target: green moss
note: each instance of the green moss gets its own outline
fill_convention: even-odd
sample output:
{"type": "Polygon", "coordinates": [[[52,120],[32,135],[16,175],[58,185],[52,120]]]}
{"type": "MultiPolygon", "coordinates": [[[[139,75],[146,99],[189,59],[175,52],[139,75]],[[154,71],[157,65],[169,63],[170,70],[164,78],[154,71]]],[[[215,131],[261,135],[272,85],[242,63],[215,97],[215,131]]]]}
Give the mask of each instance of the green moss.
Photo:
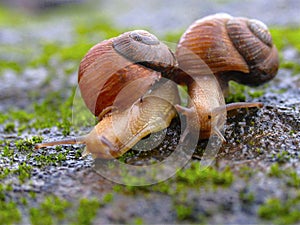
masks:
{"type": "MultiPolygon", "coordinates": [[[[59,92],[54,92],[47,96],[41,104],[35,103],[34,105],[34,109],[35,119],[31,125],[33,127],[37,129],[40,128],[46,128],[55,126],[59,124],[63,115],[61,114],[64,114],[57,109],[60,109],[63,105],[67,108],[64,108],[65,112],[66,112],[69,106],[69,104],[67,103],[63,103],[61,99],[63,99],[63,98],[59,92]]],[[[70,113],[71,115],[71,109],[69,109],[70,113]]]]}
{"type": "MultiPolygon", "coordinates": [[[[186,168],[179,171],[176,174],[173,178],[167,181],[148,186],[129,186],[116,185],[113,189],[117,192],[124,192],[130,194],[134,194],[141,191],[146,192],[155,191],[178,197],[176,196],[180,193],[183,194],[190,188],[199,188],[203,187],[206,188],[215,189],[221,187],[225,188],[230,187],[234,179],[234,175],[228,166],[223,170],[220,171],[212,167],[203,168],[199,162],[192,162],[189,168],[186,168]]],[[[127,175],[126,179],[130,179],[127,175]]],[[[137,178],[131,178],[134,179],[139,179],[137,178]]],[[[128,180],[131,182],[133,180],[128,180]]]]}
{"type": "Polygon", "coordinates": [[[37,143],[41,143],[43,139],[43,137],[39,136],[34,136],[28,139],[21,139],[16,141],[15,144],[16,148],[21,151],[31,151],[35,144],[37,143]]]}
{"type": "Polygon", "coordinates": [[[86,53],[92,46],[94,44],[92,44],[85,42],[81,42],[70,45],[62,45],[61,43],[53,42],[48,42],[44,43],[41,43],[41,53],[33,58],[29,63],[29,66],[34,67],[39,67],[43,66],[48,68],[51,69],[51,60],[56,59],[59,63],[60,61],[62,68],[67,61],[76,62],[73,67],[69,67],[68,70],[68,74],[70,74],[78,69],[78,64],[86,53]],[[76,49],[76,51],[73,50],[76,49]]]}
{"type": "Polygon", "coordinates": [[[233,174],[228,166],[224,171],[220,171],[217,170],[212,167],[202,168],[201,164],[197,163],[192,163],[190,168],[188,169],[179,171],[176,176],[176,180],[185,184],[190,187],[192,187],[202,185],[211,185],[227,187],[231,185],[233,181],[233,174]]]}
{"type": "Polygon", "coordinates": [[[79,203],[79,207],[78,208],[76,216],[75,214],[76,222],[73,224],[84,225],[90,225],[95,217],[100,206],[100,202],[96,199],[90,199],[92,200],[86,199],[81,199],[79,203]]]}
{"type": "Polygon", "coordinates": [[[285,182],[286,185],[290,187],[299,188],[300,188],[300,177],[295,169],[291,168],[285,168],[287,169],[280,168],[280,164],[279,163],[276,163],[272,164],[268,173],[269,176],[272,177],[280,178],[281,181],[285,182]]]}
{"type": "Polygon", "coordinates": [[[126,30],[122,30],[115,28],[109,19],[98,13],[93,16],[92,16],[82,19],[76,21],[76,26],[75,28],[78,35],[78,42],[82,42],[84,40],[89,40],[94,36],[99,37],[99,41],[120,35],[122,33],[128,31],[126,30]]]}
{"type": "Polygon", "coordinates": [[[272,93],[281,94],[283,94],[287,92],[289,90],[285,88],[281,88],[283,89],[273,90],[271,90],[272,93]]]}
{"type": "Polygon", "coordinates": [[[187,197],[188,195],[188,191],[184,191],[177,194],[172,200],[173,200],[173,204],[172,208],[176,214],[177,220],[186,222],[193,223],[197,222],[197,224],[203,224],[206,220],[207,218],[211,216],[211,214],[207,211],[206,210],[204,214],[202,210],[199,214],[197,207],[196,209],[196,206],[195,201],[191,201],[191,199],[187,197]]]}
{"type": "Polygon", "coordinates": [[[126,187],[127,191],[134,193],[135,191],[144,189],[145,186],[142,186],[138,187],[135,185],[138,185],[142,183],[147,183],[145,179],[143,177],[139,177],[133,176],[129,174],[128,174],[127,170],[123,170],[122,173],[122,182],[127,185],[126,187]]]}
{"type": "MultiPolygon", "coordinates": [[[[185,30],[184,29],[180,29],[182,30],[173,31],[166,33],[162,38],[163,41],[174,43],[177,44],[180,39],[181,35],[183,34],[185,30]]],[[[168,44],[167,42],[166,44],[168,44]]]]}
{"type": "Polygon", "coordinates": [[[58,128],[60,128],[62,130],[62,134],[65,136],[69,135],[70,134],[71,126],[71,122],[69,120],[65,119],[63,119],[62,122],[57,124],[58,128]]]}
{"type": "Polygon", "coordinates": [[[66,210],[70,208],[71,204],[67,201],[63,199],[59,198],[55,196],[47,196],[41,204],[36,208],[31,208],[29,212],[30,214],[30,220],[32,225],[45,224],[45,225],[60,224],[66,216],[66,210]]]}
{"type": "Polygon", "coordinates": [[[109,193],[105,194],[102,200],[103,204],[105,204],[110,203],[113,199],[113,193],[109,193]]]}
{"type": "Polygon", "coordinates": [[[288,175],[287,184],[288,186],[296,188],[300,188],[300,177],[297,173],[296,171],[290,171],[288,175]]]}
{"type": "Polygon", "coordinates": [[[133,224],[134,225],[141,225],[145,224],[143,218],[139,217],[135,218],[134,218],[132,222],[133,224]]]}
{"type": "Polygon", "coordinates": [[[255,174],[258,172],[257,169],[254,168],[246,165],[242,165],[237,172],[238,176],[246,180],[247,181],[249,181],[253,176],[255,174]]]}
{"type": "Polygon", "coordinates": [[[270,29],[273,39],[273,41],[276,45],[279,51],[279,52],[283,50],[283,48],[287,46],[291,46],[295,48],[299,51],[300,51],[300,45],[299,41],[300,35],[300,28],[294,27],[275,27],[270,29]]]}
{"type": "Polygon", "coordinates": [[[282,164],[288,162],[289,162],[290,158],[290,157],[287,151],[282,151],[280,152],[275,155],[277,162],[282,164]]]}
{"type": "Polygon", "coordinates": [[[253,89],[250,87],[240,84],[237,83],[233,81],[230,81],[229,84],[229,94],[226,98],[226,103],[237,102],[245,102],[248,96],[252,98],[258,98],[265,94],[265,92],[264,87],[257,88],[253,89]]]}
{"type": "Polygon", "coordinates": [[[254,202],[255,198],[255,197],[254,193],[245,191],[246,190],[242,190],[239,194],[239,198],[242,203],[247,204],[252,204],[254,202]]]}
{"type": "Polygon", "coordinates": [[[21,197],[20,202],[22,205],[27,206],[28,206],[28,202],[26,198],[25,197],[21,197]]]}
{"type": "Polygon", "coordinates": [[[300,73],[300,64],[296,62],[290,61],[283,61],[280,65],[281,68],[285,68],[291,70],[292,70],[292,75],[295,75],[300,73]]]}
{"type": "Polygon", "coordinates": [[[22,70],[23,65],[21,65],[18,63],[14,61],[12,61],[0,60],[0,67],[2,70],[9,69],[17,72],[21,72],[22,70]]]}
{"type": "Polygon", "coordinates": [[[1,182],[0,184],[0,199],[1,203],[3,201],[5,201],[5,196],[4,189],[3,185],[4,186],[1,182]]]}
{"type": "Polygon", "coordinates": [[[2,224],[6,224],[6,225],[19,223],[21,220],[21,214],[18,208],[17,207],[16,203],[11,201],[7,202],[2,200],[0,200],[0,223],[2,224]]]}
{"type": "Polygon", "coordinates": [[[232,81],[230,81],[229,84],[229,94],[227,98],[226,96],[226,103],[237,102],[244,102],[246,99],[246,94],[245,96],[246,89],[247,87],[245,86],[232,81]]]}
{"type": "Polygon", "coordinates": [[[48,154],[42,154],[34,155],[33,157],[35,162],[37,166],[42,167],[44,167],[50,165],[54,165],[58,166],[62,164],[61,163],[67,160],[67,156],[69,152],[69,151],[62,152],[58,152],[61,150],[59,150],[56,152],[51,154],[47,153],[48,154]]]}
{"type": "MultiPolygon", "coordinates": [[[[67,46],[60,50],[59,53],[61,60],[65,61],[69,60],[80,61],[84,56],[87,52],[93,45],[85,42],[80,42],[82,43],[77,43],[71,46],[67,46]],[[76,51],[73,50],[76,49],[76,51]]],[[[77,68],[78,67],[74,68],[77,69],[77,68]]]]}
{"type": "Polygon", "coordinates": [[[12,149],[7,145],[6,144],[3,148],[2,155],[4,157],[11,157],[12,156],[14,152],[13,149],[12,149]]]}
{"type": "MultiPolygon", "coordinates": [[[[0,179],[3,179],[10,175],[14,175],[18,177],[20,182],[23,183],[28,179],[31,177],[32,169],[34,168],[28,164],[26,164],[26,161],[22,161],[24,162],[19,163],[17,168],[11,169],[9,167],[5,167],[5,166],[0,168],[0,179]]],[[[16,148],[20,151],[26,151],[28,154],[28,151],[32,152],[32,148],[35,143],[38,143],[42,141],[42,138],[38,136],[33,137],[29,139],[21,140],[16,141],[15,144],[16,148]]],[[[1,149],[1,157],[6,158],[13,158],[15,153],[13,148],[8,144],[1,149]]],[[[30,154],[25,157],[30,157],[31,154],[30,154]]]]}
{"type": "Polygon", "coordinates": [[[8,123],[7,123],[4,128],[4,132],[9,133],[15,132],[15,124],[12,122],[8,123]]]}
{"type": "Polygon", "coordinates": [[[34,120],[34,115],[23,110],[15,110],[17,111],[10,110],[9,112],[9,116],[12,120],[16,120],[20,123],[26,123],[30,122],[33,118],[34,120]]]}
{"type": "Polygon", "coordinates": [[[123,185],[114,185],[113,187],[113,191],[116,192],[122,192],[124,190],[123,186],[124,187],[123,185]]]}
{"type": "Polygon", "coordinates": [[[49,64],[50,59],[56,54],[58,54],[60,50],[60,46],[58,43],[50,42],[45,42],[47,43],[42,43],[42,48],[41,52],[42,52],[39,56],[31,61],[30,65],[33,66],[42,66],[40,65],[48,66],[49,64]]]}
{"type": "Polygon", "coordinates": [[[12,171],[8,168],[4,167],[0,167],[0,180],[1,180],[7,177],[11,172],[12,171]]]}
{"type": "Polygon", "coordinates": [[[265,94],[265,90],[254,90],[256,91],[250,90],[248,93],[251,98],[258,98],[264,95],[265,94]]]}
{"type": "Polygon", "coordinates": [[[255,147],[255,152],[258,154],[263,154],[264,152],[265,151],[261,148],[257,147],[256,149],[255,147]]]}
{"type": "Polygon", "coordinates": [[[10,117],[8,115],[0,112],[0,124],[2,124],[10,117]]]}
{"type": "Polygon", "coordinates": [[[41,103],[33,103],[32,110],[27,112],[23,110],[11,110],[6,114],[0,114],[0,121],[6,122],[5,128],[6,132],[10,132],[18,130],[19,132],[28,131],[30,132],[30,128],[39,129],[50,128],[56,126],[61,130],[64,135],[69,135],[71,127],[72,109],[73,100],[74,94],[72,94],[65,100],[65,98],[61,92],[53,92],[46,97],[41,103]]]}
{"type": "Polygon", "coordinates": [[[268,175],[272,177],[278,177],[278,178],[282,176],[283,174],[283,172],[280,168],[278,163],[275,163],[271,165],[268,175]]]}
{"type": "Polygon", "coordinates": [[[19,179],[21,183],[25,183],[23,182],[31,177],[32,168],[33,170],[32,166],[28,165],[24,162],[20,164],[19,164],[17,169],[13,170],[14,174],[18,175],[19,179]]]}
{"type": "Polygon", "coordinates": [[[22,24],[24,24],[25,21],[28,21],[28,15],[26,16],[18,11],[16,10],[9,9],[0,5],[0,26],[6,26],[11,25],[16,26],[22,24]]]}
{"type": "Polygon", "coordinates": [[[175,207],[176,214],[178,219],[180,220],[184,220],[189,219],[189,218],[192,214],[193,211],[191,206],[179,204],[176,204],[175,207]]]}
{"type": "Polygon", "coordinates": [[[29,198],[36,199],[36,193],[32,191],[29,191],[29,195],[31,197],[29,198]]]}
{"type": "Polygon", "coordinates": [[[276,224],[295,224],[299,222],[300,222],[300,193],[298,193],[298,195],[294,198],[290,198],[284,201],[277,198],[269,198],[264,204],[259,207],[258,212],[258,216],[262,218],[262,219],[269,220],[276,224]]]}

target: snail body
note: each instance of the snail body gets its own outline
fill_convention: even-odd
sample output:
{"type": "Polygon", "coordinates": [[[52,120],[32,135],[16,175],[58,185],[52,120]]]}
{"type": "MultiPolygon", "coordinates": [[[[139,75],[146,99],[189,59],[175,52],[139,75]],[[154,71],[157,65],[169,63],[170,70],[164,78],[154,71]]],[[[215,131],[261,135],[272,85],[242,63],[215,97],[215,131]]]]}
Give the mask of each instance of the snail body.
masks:
{"type": "Polygon", "coordinates": [[[89,134],[75,138],[59,141],[44,143],[36,145],[36,149],[53,145],[70,144],[85,144],[86,148],[83,154],[84,155],[91,153],[94,158],[115,158],[120,156],[130,149],[140,140],[150,134],[161,130],[168,127],[171,121],[176,116],[176,112],[174,105],[179,104],[180,99],[179,98],[177,87],[173,82],[167,81],[157,87],[146,94],[145,96],[123,111],[114,110],[104,116],[100,122],[95,126],[89,134]]]}
{"type": "Polygon", "coordinates": [[[263,104],[259,102],[237,102],[233,103],[225,104],[225,99],[219,84],[215,77],[210,74],[205,75],[196,76],[191,80],[187,83],[190,100],[188,107],[184,107],[180,105],[175,106],[176,109],[187,117],[187,119],[192,121],[191,124],[192,124],[191,129],[187,132],[199,132],[199,139],[202,140],[209,139],[213,134],[217,135],[222,141],[226,141],[221,132],[224,126],[226,121],[227,111],[236,109],[245,108],[257,107],[261,108],[263,104]]]}
{"type": "Polygon", "coordinates": [[[218,135],[223,138],[220,131],[224,125],[226,118],[226,112],[220,107],[225,105],[225,101],[223,96],[219,90],[220,89],[217,81],[213,76],[207,75],[209,76],[202,76],[190,83],[188,83],[188,93],[190,97],[190,100],[188,108],[177,105],[176,107],[178,111],[182,112],[188,119],[197,120],[190,124],[195,124],[191,127],[194,129],[188,132],[194,132],[193,130],[199,130],[199,139],[208,139],[214,133],[218,135]],[[221,109],[214,112],[213,109],[221,109]]]}

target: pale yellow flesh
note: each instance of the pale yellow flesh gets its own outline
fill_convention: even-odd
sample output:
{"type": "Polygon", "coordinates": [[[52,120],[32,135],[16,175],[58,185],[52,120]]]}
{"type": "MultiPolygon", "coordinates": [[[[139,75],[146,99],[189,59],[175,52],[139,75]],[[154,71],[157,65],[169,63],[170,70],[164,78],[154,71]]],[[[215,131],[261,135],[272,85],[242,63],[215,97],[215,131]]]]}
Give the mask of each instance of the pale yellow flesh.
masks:
{"type": "Polygon", "coordinates": [[[157,132],[169,126],[170,122],[176,115],[175,105],[180,103],[177,87],[174,82],[168,81],[161,84],[159,87],[148,93],[127,109],[121,112],[113,109],[111,113],[105,115],[89,134],[79,137],[71,139],[44,143],[36,145],[36,149],[53,145],[81,143],[86,144],[84,155],[91,153],[94,158],[114,158],[122,155],[136,144],[140,140],[151,133],[157,132]]]}

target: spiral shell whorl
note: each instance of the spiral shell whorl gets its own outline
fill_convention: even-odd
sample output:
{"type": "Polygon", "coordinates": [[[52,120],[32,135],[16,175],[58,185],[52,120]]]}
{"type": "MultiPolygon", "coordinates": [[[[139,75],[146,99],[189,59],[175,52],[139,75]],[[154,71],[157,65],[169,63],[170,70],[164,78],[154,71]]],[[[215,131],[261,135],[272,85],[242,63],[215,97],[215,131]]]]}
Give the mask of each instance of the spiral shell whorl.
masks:
{"type": "Polygon", "coordinates": [[[269,55],[272,47],[269,44],[272,43],[270,34],[267,38],[265,30],[260,29],[256,24],[251,30],[249,25],[251,22],[241,18],[233,18],[226,23],[228,34],[235,47],[243,57],[248,64],[253,65],[262,61],[263,61],[266,56],[269,55]],[[257,27],[254,34],[252,30],[257,27]],[[265,40],[267,40],[268,44],[265,44],[265,40]],[[261,35],[263,39],[260,38],[261,35]]]}
{"type": "Polygon", "coordinates": [[[170,68],[174,66],[176,62],[175,58],[173,54],[166,45],[160,42],[157,37],[144,30],[134,30],[136,31],[127,32],[117,37],[113,41],[113,49],[121,55],[129,60],[134,63],[141,64],[149,68],[153,69],[157,71],[163,71],[168,68],[170,68]]]}
{"type": "Polygon", "coordinates": [[[134,40],[138,42],[140,42],[147,45],[156,45],[160,44],[160,42],[157,37],[150,33],[142,30],[136,30],[131,32],[130,32],[129,36],[134,40]]]}
{"type": "Polygon", "coordinates": [[[233,79],[241,83],[252,85],[258,85],[263,83],[271,79],[276,75],[278,68],[278,55],[276,47],[273,44],[271,35],[268,30],[267,26],[261,22],[257,20],[252,19],[240,18],[236,17],[229,20],[226,24],[227,31],[230,38],[234,46],[243,57],[247,63],[249,68],[249,75],[247,72],[244,77],[243,75],[233,76],[233,79]]]}
{"type": "Polygon", "coordinates": [[[264,43],[269,46],[272,47],[273,45],[272,37],[269,31],[267,26],[262,22],[258,20],[255,19],[251,19],[247,21],[249,29],[253,32],[252,33],[255,35],[264,43]]]}

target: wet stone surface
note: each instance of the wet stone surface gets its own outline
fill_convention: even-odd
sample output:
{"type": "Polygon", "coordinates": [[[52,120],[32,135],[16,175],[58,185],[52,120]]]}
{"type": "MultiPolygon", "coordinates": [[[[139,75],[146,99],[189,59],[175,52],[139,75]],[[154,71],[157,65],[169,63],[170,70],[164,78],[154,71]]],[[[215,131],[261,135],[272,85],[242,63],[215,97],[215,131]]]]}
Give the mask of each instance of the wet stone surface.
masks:
{"type": "MultiPolygon", "coordinates": [[[[281,68],[276,78],[262,87],[250,88],[243,92],[249,102],[259,101],[265,103],[262,109],[245,109],[229,112],[224,134],[226,141],[222,145],[210,167],[205,170],[195,169],[201,162],[201,156],[205,148],[206,142],[199,142],[193,157],[187,164],[185,168],[166,181],[148,186],[135,187],[116,184],[107,179],[94,170],[94,161],[91,156],[82,157],[83,145],[64,145],[60,147],[51,147],[35,151],[34,146],[36,137],[43,137],[44,141],[57,140],[67,137],[75,137],[88,132],[90,128],[84,127],[76,128],[71,125],[70,132],[65,132],[64,123],[55,123],[50,127],[35,127],[31,125],[36,118],[30,118],[24,122],[28,127],[22,128],[23,121],[4,119],[13,107],[16,111],[24,109],[29,113],[36,112],[32,102],[36,103],[41,109],[43,100],[53,92],[60,92],[53,100],[67,101],[77,80],[77,67],[80,59],[74,60],[65,60],[54,53],[46,64],[42,63],[38,66],[32,66],[29,57],[45,51],[42,39],[58,40],[63,47],[65,39],[78,45],[76,37],[71,35],[76,30],[68,18],[52,31],[50,37],[40,30],[41,26],[25,26],[0,29],[0,46],[6,53],[13,44],[18,48],[30,39],[30,32],[38,34],[37,43],[29,43],[34,50],[9,56],[22,65],[21,69],[2,69],[0,77],[0,109],[1,113],[0,136],[0,204],[1,215],[8,215],[11,219],[19,210],[21,218],[10,223],[34,224],[32,217],[45,219],[49,214],[52,218],[52,224],[84,224],[78,218],[88,218],[89,213],[82,210],[90,205],[96,210],[90,222],[94,224],[114,224],[118,223],[135,224],[179,223],[230,224],[260,224],[264,223],[295,224],[300,222],[300,190],[300,74],[291,68],[281,68]],[[65,200],[71,205],[59,210],[65,214],[62,220],[51,206],[45,206],[45,201],[50,197],[56,196],[61,200],[65,200]],[[4,209],[11,202],[16,203],[15,208],[4,209]],[[260,96],[253,98],[249,93],[260,92],[260,96]],[[89,200],[88,204],[80,208],[83,200],[89,200]],[[33,214],[34,209],[38,209],[41,214],[33,214]],[[96,200],[97,204],[93,207],[92,200],[96,200]],[[28,35],[24,39],[24,29],[28,35]],[[66,33],[62,37],[61,30],[66,33]]],[[[180,134],[179,119],[174,119],[166,132],[166,137],[159,146],[151,151],[129,151],[120,161],[133,165],[150,165],[160,162],[171,154],[178,142],[180,134]]],[[[299,50],[292,46],[286,46],[281,53],[281,62],[289,61],[299,66],[300,60],[299,50]]],[[[230,1],[225,8],[221,7],[223,0],[215,3],[207,3],[208,12],[218,10],[227,11],[233,5],[238,5],[237,1],[230,1]],[[211,7],[216,3],[219,7],[211,7]]],[[[162,32],[146,17],[145,25],[162,32]]],[[[289,18],[284,18],[284,25],[293,24],[293,12],[289,18]]],[[[0,53],[1,60],[5,60],[5,54],[0,53]]],[[[289,1],[293,5],[297,5],[298,1],[289,1]]],[[[273,8],[282,1],[275,1],[273,8]]],[[[58,111],[64,107],[53,107],[58,111]]],[[[123,20],[126,26],[131,22],[123,20]]],[[[48,26],[57,22],[47,22],[48,26]]],[[[274,19],[274,24],[280,24],[274,19]]],[[[189,3],[194,7],[195,3],[189,3]]],[[[119,22],[119,26],[125,25],[119,22]]]]}

